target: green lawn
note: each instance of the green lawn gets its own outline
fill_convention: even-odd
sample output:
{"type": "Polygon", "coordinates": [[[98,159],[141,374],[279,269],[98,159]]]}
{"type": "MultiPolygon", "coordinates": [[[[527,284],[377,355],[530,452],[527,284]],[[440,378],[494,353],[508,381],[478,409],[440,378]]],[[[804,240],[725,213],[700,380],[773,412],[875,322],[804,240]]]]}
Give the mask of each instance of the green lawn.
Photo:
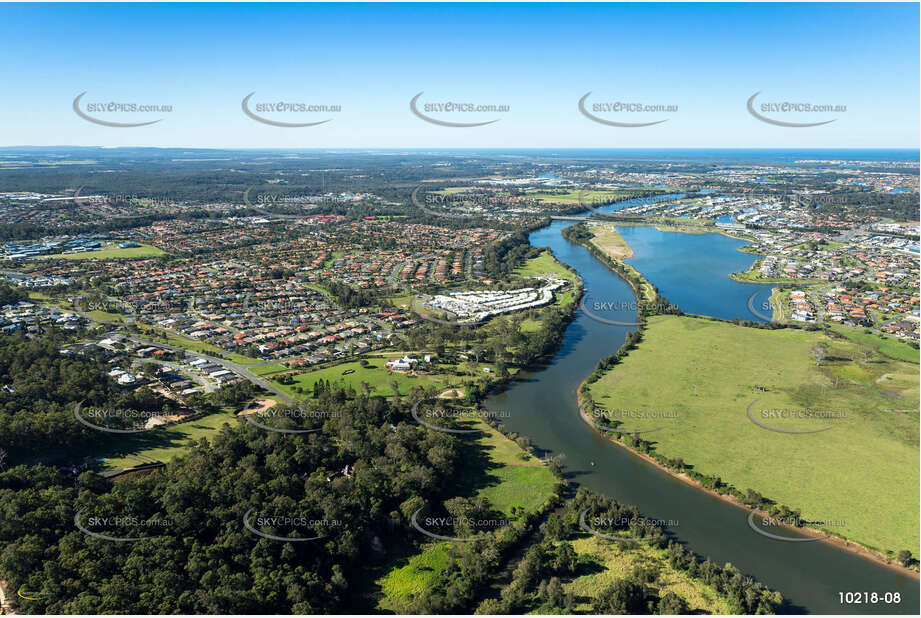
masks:
{"type": "Polygon", "coordinates": [[[601,225],[589,228],[593,235],[592,242],[597,248],[611,257],[618,260],[622,260],[627,259],[633,256],[633,251],[629,244],[625,241],[614,225],[601,225]]]}
{"type": "Polygon", "coordinates": [[[570,281],[575,281],[578,279],[577,275],[565,268],[553,255],[549,250],[545,250],[536,257],[530,259],[522,266],[514,270],[513,274],[524,277],[528,277],[546,275],[551,275],[566,279],[570,281]]]}
{"type": "Polygon", "coordinates": [[[589,228],[593,235],[589,242],[598,250],[622,265],[626,271],[637,277],[643,282],[640,287],[644,301],[655,301],[656,292],[651,283],[633,266],[623,260],[633,255],[633,249],[623,238],[615,226],[608,227],[602,226],[597,226],[589,228]]]}
{"type": "Polygon", "coordinates": [[[390,383],[395,380],[398,384],[401,395],[407,395],[411,387],[417,385],[423,386],[442,385],[441,376],[422,374],[416,377],[401,373],[390,373],[384,365],[391,358],[401,358],[400,354],[394,353],[385,357],[369,359],[369,367],[362,367],[358,361],[349,362],[296,375],[294,384],[289,385],[273,382],[279,389],[294,397],[301,396],[292,388],[299,385],[308,394],[312,395],[314,382],[321,380],[327,380],[332,384],[340,381],[360,392],[362,381],[370,385],[375,395],[390,397],[394,395],[390,383]],[[351,370],[349,374],[344,373],[351,370]]]}
{"type": "Polygon", "coordinates": [[[782,288],[773,288],[769,301],[772,311],[772,320],[782,322],[786,320],[786,316],[790,312],[789,303],[789,291],[782,288]]]}
{"type": "MultiPolygon", "coordinates": [[[[633,196],[641,192],[650,190],[650,188],[643,187],[634,189],[610,190],[605,189],[593,190],[585,190],[582,196],[582,202],[589,204],[609,202],[621,198],[633,196]]],[[[560,193],[544,190],[534,189],[526,191],[526,197],[547,203],[556,203],[576,205],[580,203],[580,189],[571,189],[560,193]]],[[[668,189],[661,189],[663,194],[671,191],[668,189]]]]}
{"type": "Polygon", "coordinates": [[[98,310],[86,312],[87,316],[97,321],[106,322],[125,322],[125,315],[113,313],[98,310]]]}
{"type": "Polygon", "coordinates": [[[636,429],[659,428],[648,435],[661,455],[680,457],[700,473],[718,476],[743,491],[749,487],[780,503],[802,510],[804,518],[844,520],[845,524],[827,530],[882,551],[908,549],[918,555],[919,493],[899,490],[919,485],[919,391],[917,366],[878,355],[865,362],[854,343],[796,329],[762,330],[688,317],[658,316],[651,319],[641,344],[589,389],[598,408],[675,412],[678,417],[634,423],[636,429]],[[845,413],[845,418],[766,418],[761,412],[765,410],[818,410],[845,413]],[[831,430],[807,434],[791,434],[765,430],[749,420],[746,410],[755,401],[754,416],[778,428],[813,429],[831,426],[831,430]],[[817,367],[811,350],[819,342],[830,346],[821,365],[817,367]]]}
{"type": "Polygon", "coordinates": [[[92,251],[67,254],[55,254],[42,257],[59,258],[73,260],[98,259],[139,258],[157,257],[169,255],[167,253],[151,245],[146,245],[142,244],[140,247],[126,248],[122,249],[113,244],[110,248],[104,248],[97,251],[92,251]]]}
{"type": "Polygon", "coordinates": [[[557,481],[546,465],[524,451],[514,442],[481,420],[469,425],[481,430],[468,452],[466,461],[475,463],[470,472],[470,476],[476,478],[474,484],[476,496],[486,497],[495,508],[510,517],[514,507],[523,507],[527,513],[539,508],[556,487],[557,481]]]}
{"type": "MultiPolygon", "coordinates": [[[[554,192],[539,190],[528,190],[525,197],[548,203],[580,204],[580,190],[572,189],[559,194],[554,192]]],[[[626,191],[600,190],[587,190],[582,195],[582,200],[586,203],[590,204],[595,202],[613,200],[626,195],[632,195],[634,192],[626,191]]]]}
{"type": "Polygon", "coordinates": [[[196,442],[203,437],[209,438],[215,434],[224,423],[235,424],[237,418],[233,409],[227,406],[220,411],[198,419],[182,423],[171,424],[155,428],[147,432],[120,437],[115,454],[108,456],[104,453],[99,456],[107,458],[102,467],[109,469],[122,469],[148,463],[152,460],[166,462],[186,452],[192,442],[196,442]]]}
{"type": "Polygon", "coordinates": [[[266,365],[250,367],[250,371],[254,374],[259,376],[263,376],[284,371],[288,369],[284,364],[277,363],[266,365]]]}
{"type": "Polygon", "coordinates": [[[867,333],[862,329],[843,326],[830,326],[833,331],[860,345],[867,345],[875,348],[880,353],[891,358],[919,364],[920,351],[897,339],[875,333],[867,333]]]}

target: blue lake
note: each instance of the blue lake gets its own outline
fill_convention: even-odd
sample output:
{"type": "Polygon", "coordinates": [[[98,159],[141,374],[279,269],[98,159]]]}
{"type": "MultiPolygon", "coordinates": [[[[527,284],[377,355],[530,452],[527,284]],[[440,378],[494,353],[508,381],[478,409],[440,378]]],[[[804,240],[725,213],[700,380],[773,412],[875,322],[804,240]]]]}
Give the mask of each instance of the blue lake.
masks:
{"type": "Polygon", "coordinates": [[[652,227],[618,226],[618,231],[634,251],[634,256],[626,261],[646,276],[666,299],[684,312],[727,319],[738,318],[757,321],[766,321],[770,318],[769,301],[773,285],[740,283],[729,278],[730,273],[747,270],[757,259],[756,255],[743,253],[737,250],[749,243],[717,233],[693,234],[660,231],[652,227]],[[748,307],[750,302],[755,312],[748,307]]]}

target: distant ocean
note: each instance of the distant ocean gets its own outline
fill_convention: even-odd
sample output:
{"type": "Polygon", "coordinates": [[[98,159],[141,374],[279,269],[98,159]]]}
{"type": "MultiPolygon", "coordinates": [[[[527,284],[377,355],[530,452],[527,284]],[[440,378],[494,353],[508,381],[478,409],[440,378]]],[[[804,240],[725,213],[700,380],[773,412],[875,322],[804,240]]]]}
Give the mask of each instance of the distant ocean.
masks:
{"type": "Polygon", "coordinates": [[[113,156],[150,153],[159,157],[209,155],[216,153],[236,153],[246,155],[257,153],[277,153],[289,156],[296,154],[325,155],[357,154],[366,155],[449,155],[503,157],[516,158],[520,157],[571,160],[597,160],[601,159],[645,161],[691,161],[728,162],[761,161],[791,162],[799,160],[864,160],[917,161],[921,158],[921,149],[872,148],[858,149],[823,149],[819,148],[787,149],[674,148],[642,149],[598,149],[550,148],[520,149],[382,148],[376,149],[296,148],[212,149],[127,147],[113,148],[70,146],[12,146],[0,148],[3,156],[25,153],[39,154],[58,153],[81,153],[113,156]]]}
{"type": "MultiPolygon", "coordinates": [[[[597,159],[602,158],[642,160],[769,160],[786,162],[806,159],[875,160],[913,160],[918,161],[921,156],[921,150],[917,149],[733,149],[724,148],[694,149],[676,148],[674,149],[517,149],[513,150],[495,149],[446,150],[441,152],[476,153],[495,155],[528,156],[544,156],[550,158],[584,158],[597,159]]],[[[424,150],[428,152],[436,152],[429,149],[424,150]]]]}

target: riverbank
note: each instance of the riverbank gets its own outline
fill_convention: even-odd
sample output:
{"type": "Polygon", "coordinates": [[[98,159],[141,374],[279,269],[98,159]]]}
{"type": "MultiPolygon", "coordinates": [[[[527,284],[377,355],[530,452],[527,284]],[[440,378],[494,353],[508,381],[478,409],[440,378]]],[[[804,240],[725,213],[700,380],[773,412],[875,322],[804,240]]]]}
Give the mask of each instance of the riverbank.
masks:
{"type": "MultiPolygon", "coordinates": [[[[606,435],[607,439],[625,448],[633,454],[637,455],[658,468],[667,472],[673,477],[691,485],[698,489],[702,489],[711,495],[719,497],[723,500],[750,511],[752,508],[746,505],[734,496],[724,494],[707,487],[692,477],[664,464],[654,457],[620,441],[614,439],[610,436],[606,435]]],[[[825,541],[834,544],[851,552],[870,558],[879,563],[906,573],[910,573],[917,578],[917,572],[913,569],[904,567],[891,561],[883,552],[856,541],[840,537],[833,532],[826,530],[821,532],[810,529],[809,534],[819,537],[829,534],[831,540],[825,541]]],[[[587,400],[583,395],[587,390],[587,385],[598,380],[600,365],[599,368],[588,377],[581,382],[577,390],[577,400],[580,407],[580,413],[582,420],[588,424],[597,432],[597,428],[586,415],[583,408],[586,401],[591,401],[593,396],[589,396],[587,400]]],[[[618,392],[616,399],[621,406],[626,407],[643,407],[643,403],[646,399],[641,398],[631,400],[629,396],[625,398],[623,397],[624,393],[618,392]]],[[[819,504],[818,509],[821,513],[823,509],[828,509],[827,512],[839,512],[832,508],[836,504],[834,500],[828,501],[825,496],[821,496],[819,500],[815,501],[819,504]]],[[[792,336],[796,340],[803,338],[818,336],[805,333],[798,329],[790,331],[790,335],[781,338],[785,340],[779,343],[785,345],[787,340],[792,336]]],[[[777,436],[769,435],[766,437],[762,435],[755,435],[754,439],[768,442],[776,441],[777,436]]],[[[710,477],[718,472],[724,472],[726,471],[719,467],[714,468],[713,462],[709,462],[710,466],[708,469],[710,477]]],[[[632,374],[627,375],[626,380],[621,373],[621,378],[620,382],[629,382],[632,384],[639,378],[632,374]]],[[[763,331],[759,329],[752,329],[752,333],[756,330],[761,332],[756,336],[762,339],[775,334],[768,331],[763,331]]],[[[829,443],[826,450],[821,452],[827,455],[828,448],[840,451],[842,446],[829,443]]],[[[654,366],[661,368],[665,366],[663,363],[667,364],[667,359],[658,358],[656,363],[653,363],[654,366]]],[[[676,409],[682,409],[689,403],[683,400],[675,402],[676,409]]],[[[864,485],[859,473],[854,479],[848,478],[854,481],[860,488],[864,485]]],[[[738,328],[731,324],[720,320],[711,320],[715,324],[724,324],[728,327],[733,328],[738,328]]],[[[734,426],[733,430],[738,431],[746,432],[752,429],[746,426],[738,427],[734,426]]],[[[686,452],[672,452],[667,455],[672,456],[683,455],[685,459],[689,458],[686,452]]],[[[639,323],[639,331],[643,332],[647,330],[647,325],[644,320],[639,323]]],[[[641,390],[651,388],[649,384],[645,382],[637,386],[641,390]]],[[[668,339],[670,342],[679,341],[675,337],[675,333],[670,333],[668,339]]],[[[739,333],[734,332],[728,334],[729,340],[737,337],[739,333]]],[[[621,277],[621,274],[618,268],[613,267],[609,268],[621,277]]],[[[590,239],[586,239],[582,238],[580,244],[590,244],[590,239]]],[[[792,488],[798,486],[799,480],[794,479],[792,482],[792,488]]],[[[732,425],[734,417],[726,419],[729,426],[732,425]]],[[[747,486],[748,480],[741,485],[736,480],[735,484],[742,487],[747,486]]],[[[603,259],[602,262],[610,266],[610,256],[607,260],[603,259]]],[[[817,509],[817,504],[812,504],[811,509],[814,513],[817,509]]],[[[701,342],[699,341],[695,343],[696,346],[705,345],[706,341],[701,342]]],[[[607,363],[606,370],[610,372],[612,363],[607,363]]],[[[622,357],[625,350],[622,349],[617,355],[622,357]]],[[[892,543],[882,544],[883,548],[887,546],[892,547],[892,543]]],[[[643,369],[648,373],[650,368],[644,365],[643,369]]],[[[905,547],[898,543],[896,547],[900,549],[905,547]]],[[[770,339],[773,343],[777,343],[777,338],[770,339]]],[[[773,385],[770,389],[764,390],[783,390],[781,389],[775,389],[773,385]]],[[[853,397],[853,393],[850,393],[844,397],[846,401],[848,395],[853,397]]],[[[894,433],[898,433],[899,427],[894,427],[895,431],[894,433]]],[[[697,458],[693,458],[694,463],[699,463],[697,458]]],[[[696,396],[696,382],[693,386],[696,396]]],[[[897,476],[900,478],[904,476],[900,472],[897,476]]],[[[804,357],[808,357],[808,352],[804,352],[804,357]]],[[[809,483],[800,483],[807,487],[809,483]]],[[[798,501],[794,500],[794,504],[798,504],[798,501]]],[[[759,487],[759,484],[755,484],[754,487],[759,487]]],[[[586,247],[593,253],[590,247],[586,247]]],[[[796,529],[801,531],[804,529],[798,528],[796,529]]],[[[692,419],[691,423],[697,422],[692,419]]],[[[763,513],[768,514],[764,511],[758,511],[763,513]]],[[[789,446],[788,442],[783,444],[789,446]]],[[[637,292],[634,287],[634,294],[637,292]]],[[[694,374],[699,375],[699,371],[694,374]]],[[[666,457],[666,455],[661,455],[661,457],[666,457]]],[[[753,349],[759,349],[757,346],[753,349]]],[[[631,356],[637,353],[633,352],[631,356]]],[[[787,499],[791,498],[788,495],[787,499]]],[[[860,403],[867,403],[862,401],[860,403]]],[[[788,494],[792,492],[787,491],[788,494]]],[[[603,432],[598,432],[604,434],[603,432]]]]}
{"type": "MultiPolygon", "coordinates": [[[[764,518],[771,518],[770,514],[762,509],[753,509],[730,495],[721,493],[706,487],[699,482],[685,474],[664,465],[646,453],[636,449],[600,430],[585,412],[585,404],[581,393],[585,380],[577,388],[577,400],[581,419],[597,433],[610,442],[625,450],[678,480],[713,497],[717,498],[746,512],[755,514],[764,518]]],[[[892,569],[900,573],[919,579],[918,571],[891,561],[881,552],[826,532],[809,527],[797,527],[777,522],[777,526],[811,537],[892,569]]]]}

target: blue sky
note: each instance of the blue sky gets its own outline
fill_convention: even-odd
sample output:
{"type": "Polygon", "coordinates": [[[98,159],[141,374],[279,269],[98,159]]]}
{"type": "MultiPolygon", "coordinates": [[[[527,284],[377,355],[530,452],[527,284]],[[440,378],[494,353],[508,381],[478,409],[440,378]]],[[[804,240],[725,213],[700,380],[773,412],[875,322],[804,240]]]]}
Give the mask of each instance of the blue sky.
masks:
{"type": "Polygon", "coordinates": [[[0,75],[6,95],[0,99],[0,145],[56,145],[337,148],[468,148],[853,147],[919,147],[919,4],[871,4],[497,4],[305,4],[0,5],[0,75]],[[169,113],[95,113],[95,117],[119,122],[164,119],[155,125],[131,128],[100,127],[75,115],[72,100],[86,90],[84,101],[172,105],[169,113]],[[409,100],[422,90],[420,103],[449,101],[510,106],[506,113],[428,114],[438,119],[465,122],[502,119],[488,126],[457,128],[428,123],[410,113],[409,100]],[[251,103],[281,101],[342,106],[340,112],[261,114],[287,123],[334,119],[315,127],[283,128],[259,123],[242,114],[241,99],[255,90],[251,103]],[[799,128],[780,127],[757,120],[746,109],[746,99],[759,90],[758,104],[785,101],[845,105],[847,111],[798,114],[765,112],[772,118],[795,122],[836,120],[823,126],[799,128]],[[596,113],[603,118],[623,122],[668,121],[650,127],[612,127],[593,122],[578,112],[578,99],[591,90],[589,103],[622,102],[678,106],[676,113],[596,113]]]}

